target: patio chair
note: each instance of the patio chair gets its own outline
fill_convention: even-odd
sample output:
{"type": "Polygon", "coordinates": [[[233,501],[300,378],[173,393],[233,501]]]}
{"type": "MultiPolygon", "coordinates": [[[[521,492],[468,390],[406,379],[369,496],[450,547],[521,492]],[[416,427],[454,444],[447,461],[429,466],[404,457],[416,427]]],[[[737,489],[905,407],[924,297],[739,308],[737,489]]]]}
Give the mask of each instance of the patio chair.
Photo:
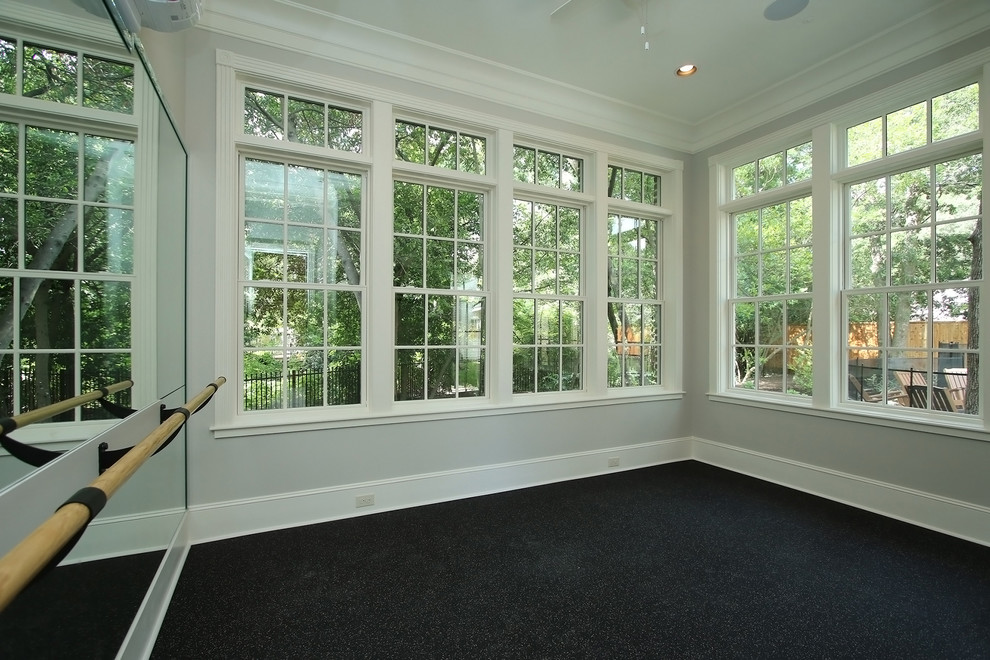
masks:
{"type": "Polygon", "coordinates": [[[848,376],[849,382],[861,401],[872,403],[881,402],[883,399],[883,394],[864,388],[861,380],[851,373],[849,373],[848,376]]]}
{"type": "Polygon", "coordinates": [[[901,370],[892,370],[894,374],[903,386],[917,385],[926,386],[927,382],[925,376],[925,372],[917,371],[912,369],[907,371],[901,370]]]}
{"type": "MultiPolygon", "coordinates": [[[[947,393],[945,388],[936,387],[932,387],[931,409],[934,410],[948,412],[955,412],[956,408],[947,393]]],[[[927,385],[910,385],[905,385],[910,402],[910,406],[925,409],[929,409],[928,400],[928,389],[927,385]]]]}
{"type": "Polygon", "coordinates": [[[951,368],[944,371],[949,398],[951,399],[957,410],[962,410],[965,406],[966,389],[968,385],[968,374],[966,369],[962,368],[951,368]]]}

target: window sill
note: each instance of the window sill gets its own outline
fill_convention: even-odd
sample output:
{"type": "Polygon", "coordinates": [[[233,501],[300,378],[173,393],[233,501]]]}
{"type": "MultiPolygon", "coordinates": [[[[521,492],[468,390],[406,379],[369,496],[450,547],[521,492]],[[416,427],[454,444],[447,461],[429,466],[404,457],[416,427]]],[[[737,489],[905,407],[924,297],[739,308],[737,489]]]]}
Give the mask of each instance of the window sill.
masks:
{"type": "Polygon", "coordinates": [[[708,400],[713,402],[747,406],[795,414],[803,414],[848,422],[861,423],[920,432],[985,441],[990,441],[990,436],[981,417],[952,413],[922,412],[896,411],[874,404],[847,402],[833,408],[815,408],[810,400],[788,401],[781,397],[758,397],[750,395],[727,393],[708,393],[708,400]]]}
{"type": "Polygon", "coordinates": [[[565,395],[548,399],[541,395],[520,395],[505,403],[496,403],[489,400],[482,400],[467,407],[451,405],[449,401],[439,401],[434,404],[419,402],[396,402],[389,412],[372,414],[364,405],[334,412],[335,416],[328,419],[326,410],[308,411],[243,414],[231,422],[214,425],[211,429],[217,439],[369,426],[494,416],[510,414],[564,410],[568,409],[678,400],[684,397],[683,391],[659,390],[658,391],[630,393],[622,392],[599,397],[565,395]]]}

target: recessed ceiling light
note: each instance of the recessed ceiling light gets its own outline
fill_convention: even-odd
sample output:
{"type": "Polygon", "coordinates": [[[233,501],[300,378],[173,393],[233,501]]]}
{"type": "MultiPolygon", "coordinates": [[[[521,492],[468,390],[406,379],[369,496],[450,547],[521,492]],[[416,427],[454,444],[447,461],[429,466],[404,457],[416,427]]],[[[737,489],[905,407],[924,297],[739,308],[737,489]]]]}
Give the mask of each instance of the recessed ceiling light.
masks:
{"type": "Polygon", "coordinates": [[[681,66],[676,69],[675,74],[680,77],[687,77],[695,74],[698,70],[696,65],[691,64],[687,64],[681,66]]]}

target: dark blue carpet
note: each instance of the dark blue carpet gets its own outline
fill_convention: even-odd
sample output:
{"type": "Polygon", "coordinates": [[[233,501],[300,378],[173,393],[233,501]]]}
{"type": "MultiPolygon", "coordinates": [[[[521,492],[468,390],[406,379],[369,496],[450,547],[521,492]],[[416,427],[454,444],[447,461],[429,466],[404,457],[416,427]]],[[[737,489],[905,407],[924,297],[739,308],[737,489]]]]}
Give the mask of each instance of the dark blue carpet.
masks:
{"type": "Polygon", "coordinates": [[[990,658],[990,549],[724,470],[691,461],[199,545],[192,547],[154,650],[157,658],[990,658]]]}

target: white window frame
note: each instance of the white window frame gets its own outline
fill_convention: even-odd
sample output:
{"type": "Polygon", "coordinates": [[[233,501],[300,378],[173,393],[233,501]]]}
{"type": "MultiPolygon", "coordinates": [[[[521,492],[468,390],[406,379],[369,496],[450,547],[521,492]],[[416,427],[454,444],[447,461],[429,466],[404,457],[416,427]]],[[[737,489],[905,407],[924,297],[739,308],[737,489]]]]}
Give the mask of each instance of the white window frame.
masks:
{"type": "MultiPolygon", "coordinates": [[[[103,21],[95,22],[81,38],[79,22],[32,7],[11,7],[11,22],[2,31],[3,36],[19,38],[27,42],[65,49],[132,65],[134,77],[134,105],[132,114],[120,113],[11,95],[0,96],[0,119],[25,124],[130,140],[134,143],[135,173],[133,211],[133,272],[126,275],[113,275],[109,280],[131,283],[131,338],[130,353],[132,379],[135,383],[131,390],[132,407],[139,408],[157,399],[157,343],[157,232],[158,158],[156,137],[161,121],[156,93],[141,63],[136,57],[122,52],[119,34],[103,21]],[[34,21],[41,21],[42,27],[35,27],[34,21]]],[[[18,441],[36,445],[52,443],[54,449],[69,448],[72,442],[90,438],[114,425],[117,420],[89,420],[81,421],[35,424],[17,431],[18,441]]],[[[82,269],[65,274],[76,281],[109,279],[97,273],[91,278],[82,269]]],[[[89,352],[77,346],[71,354],[89,352]]],[[[30,275],[30,270],[21,269],[18,275],[30,275]]]]}
{"type": "Polygon", "coordinates": [[[275,426],[282,430],[306,430],[542,410],[682,398],[681,380],[682,302],[681,162],[529,125],[351,81],[289,68],[222,50],[217,52],[217,292],[216,373],[238,373],[238,359],[230,338],[240,331],[240,300],[234,294],[239,268],[237,155],[239,148],[250,146],[261,149],[268,140],[242,134],[243,88],[303,91],[317,99],[338,98],[346,108],[365,107],[364,148],[360,154],[334,152],[333,157],[368,171],[367,249],[363,262],[368,300],[365,324],[366,399],[364,405],[238,413],[239,387],[223,388],[215,397],[217,420],[214,430],[217,437],[237,437],[270,433],[275,426]],[[449,185],[486,193],[486,290],[489,302],[487,318],[486,396],[430,400],[394,401],[394,332],[372,332],[370,328],[392,328],[394,323],[392,247],[393,180],[397,179],[449,185]],[[518,192],[584,207],[585,338],[585,389],[576,392],[512,395],[511,373],[512,327],[512,200],[518,192]],[[605,228],[608,208],[606,170],[609,162],[661,174],[663,208],[645,205],[646,212],[664,217],[662,266],[665,297],[663,324],[664,348],[662,386],[607,389],[604,358],[608,348],[597,318],[605,319],[605,228]],[[480,175],[396,160],[393,137],[397,118],[486,137],[486,174],[480,175]],[[579,193],[517,182],[513,179],[513,144],[524,144],[584,158],[584,191],[579,193]]]}
{"type": "MultiPolygon", "coordinates": [[[[803,121],[761,139],[709,158],[710,253],[713,269],[710,293],[712,303],[710,341],[714,348],[709,374],[709,399],[766,408],[986,440],[990,425],[990,392],[981,387],[980,415],[950,416],[917,409],[896,410],[844,400],[847,385],[843,365],[845,328],[841,304],[845,260],[842,186],[864,178],[869,172],[884,173],[894,167],[933,161],[940,152],[948,158],[982,143],[984,196],[990,188],[990,48],[953,62],[844,106],[803,121]],[[813,172],[810,184],[813,206],[814,258],[813,317],[814,394],[805,401],[733,389],[729,379],[733,328],[729,306],[733,247],[730,228],[731,214],[760,202],[778,201],[789,194],[791,185],[736,200],[732,199],[732,168],[807,140],[809,134],[813,143],[813,172]],[[868,163],[845,168],[844,137],[848,127],[976,81],[980,83],[980,132],[868,163]]],[[[980,319],[990,319],[990,295],[981,296],[980,319]]],[[[984,232],[984,257],[990,256],[990,237],[984,232]]],[[[985,341],[978,351],[985,364],[989,354],[985,341]]],[[[982,285],[985,291],[988,279],[985,264],[982,285]]]]}

